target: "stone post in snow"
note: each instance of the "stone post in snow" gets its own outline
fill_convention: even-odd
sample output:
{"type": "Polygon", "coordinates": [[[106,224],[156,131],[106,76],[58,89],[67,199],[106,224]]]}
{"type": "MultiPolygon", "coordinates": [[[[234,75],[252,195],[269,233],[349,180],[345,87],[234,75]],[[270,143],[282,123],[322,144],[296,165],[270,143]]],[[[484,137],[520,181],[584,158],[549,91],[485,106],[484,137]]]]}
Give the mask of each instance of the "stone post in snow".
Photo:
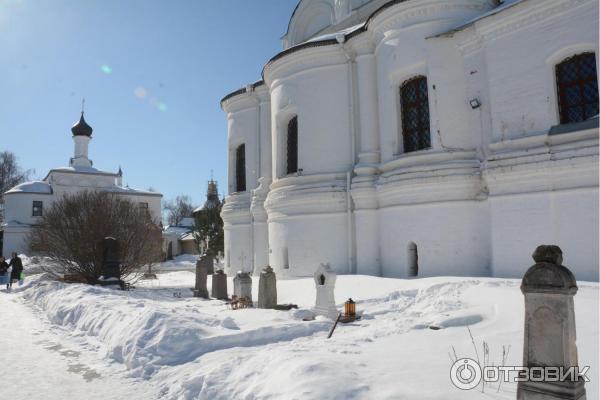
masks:
{"type": "Polygon", "coordinates": [[[336,319],[338,315],[338,311],[336,307],[334,292],[336,279],[337,277],[335,272],[331,268],[329,264],[321,264],[315,273],[314,277],[316,288],[316,301],[314,310],[315,314],[325,316],[332,319],[336,319]]]}
{"type": "Polygon", "coordinates": [[[212,289],[211,293],[214,298],[221,300],[228,300],[227,285],[227,276],[223,270],[216,270],[212,277],[212,289]]]}
{"type": "Polygon", "coordinates": [[[207,277],[208,271],[205,260],[205,259],[209,258],[204,254],[196,263],[196,277],[195,288],[193,291],[195,297],[205,298],[209,298],[207,287],[207,277]]]}
{"type": "Polygon", "coordinates": [[[271,267],[267,265],[260,274],[259,283],[258,306],[260,308],[270,309],[274,308],[277,304],[277,298],[276,275],[271,267]]]}
{"type": "Polygon", "coordinates": [[[252,301],[252,280],[249,273],[240,271],[236,275],[233,280],[234,288],[234,294],[240,299],[245,297],[252,301]]]}
{"type": "MultiPolygon", "coordinates": [[[[536,264],[529,268],[522,279],[521,289],[525,299],[525,317],[523,359],[523,366],[530,368],[530,376],[534,374],[532,368],[542,371],[541,367],[563,368],[566,372],[569,367],[578,367],[575,324],[574,297],[578,289],[575,278],[571,271],[562,264],[562,250],[556,245],[543,245],[536,248],[533,257],[536,264]]],[[[583,378],[577,372],[575,379],[561,382],[552,382],[547,379],[522,382],[518,382],[517,400],[540,400],[561,399],[582,400],[586,398],[583,378]]]]}

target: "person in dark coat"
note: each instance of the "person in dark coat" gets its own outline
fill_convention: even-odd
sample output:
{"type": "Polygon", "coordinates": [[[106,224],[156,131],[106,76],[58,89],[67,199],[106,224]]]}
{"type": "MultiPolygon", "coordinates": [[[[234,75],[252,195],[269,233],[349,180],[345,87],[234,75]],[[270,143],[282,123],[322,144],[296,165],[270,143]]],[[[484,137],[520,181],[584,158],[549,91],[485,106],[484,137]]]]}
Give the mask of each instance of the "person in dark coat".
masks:
{"type": "Polygon", "coordinates": [[[0,256],[0,285],[6,284],[7,291],[9,287],[9,279],[8,272],[9,266],[7,262],[6,264],[5,258],[0,256]]]}
{"type": "Polygon", "coordinates": [[[11,257],[12,257],[9,264],[9,267],[13,267],[12,268],[11,276],[9,284],[9,288],[12,287],[12,283],[21,279],[21,274],[23,270],[23,267],[22,260],[18,257],[16,252],[12,252],[11,257]]]}

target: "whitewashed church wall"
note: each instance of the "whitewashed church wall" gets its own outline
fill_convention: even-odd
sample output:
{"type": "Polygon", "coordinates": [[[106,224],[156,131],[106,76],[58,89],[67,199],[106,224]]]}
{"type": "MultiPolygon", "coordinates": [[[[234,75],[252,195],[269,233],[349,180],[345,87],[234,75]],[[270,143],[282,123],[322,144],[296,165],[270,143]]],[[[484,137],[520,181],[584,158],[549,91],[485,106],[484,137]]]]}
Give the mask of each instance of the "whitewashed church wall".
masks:
{"type": "MultiPolygon", "coordinates": [[[[455,87],[460,87],[460,65],[453,66],[449,60],[444,66],[442,58],[432,59],[431,51],[437,49],[427,47],[426,38],[443,32],[486,10],[491,5],[488,1],[474,1],[458,5],[445,5],[438,1],[436,6],[427,8],[427,4],[423,3],[421,13],[410,8],[416,5],[400,3],[374,19],[370,30],[377,32],[380,39],[376,44],[380,137],[382,162],[388,161],[403,153],[400,102],[400,86],[407,80],[420,75],[426,76],[428,81],[430,118],[432,122],[450,123],[449,132],[459,132],[453,126],[459,124],[461,132],[464,128],[460,113],[464,116],[465,110],[460,107],[465,99],[443,99],[443,105],[438,104],[433,87],[434,83],[439,85],[449,83],[455,87]],[[445,115],[449,121],[442,121],[439,112],[442,106],[452,104],[449,110],[444,110],[445,115]],[[454,116],[455,107],[459,107],[459,116],[454,116]]],[[[441,149],[441,144],[434,128],[440,124],[432,124],[431,144],[433,149],[441,149]]],[[[463,141],[457,135],[453,140],[463,141]]],[[[448,54],[456,60],[456,54],[448,54]]],[[[454,96],[449,89],[448,94],[454,96]]],[[[442,94],[445,88],[441,87],[442,94]]]]}
{"type": "Polygon", "coordinates": [[[235,104],[231,106],[231,110],[228,113],[228,130],[229,160],[228,164],[229,178],[229,193],[236,192],[235,182],[236,178],[236,150],[240,144],[245,144],[246,185],[246,190],[249,191],[255,188],[258,184],[258,156],[257,151],[258,147],[258,135],[257,131],[258,123],[258,110],[256,102],[250,99],[243,99],[244,102],[239,109],[235,108],[235,104]]]}
{"type": "Polygon", "coordinates": [[[283,275],[300,276],[311,276],[321,263],[329,263],[334,271],[338,273],[348,273],[346,215],[341,213],[336,214],[306,215],[282,218],[269,222],[270,258],[270,264],[277,272],[283,275]]]}
{"type": "Polygon", "coordinates": [[[227,248],[227,252],[225,255],[225,272],[230,275],[239,271],[252,272],[253,253],[250,241],[251,235],[251,225],[247,223],[245,224],[240,224],[226,225],[224,228],[225,240],[229,245],[227,248]]]}
{"type": "Polygon", "coordinates": [[[411,242],[417,245],[418,261],[418,276],[484,276],[489,274],[490,230],[486,203],[477,201],[459,201],[455,202],[433,203],[379,209],[382,267],[383,276],[392,277],[408,277],[408,247],[411,242]]]}
{"type": "Polygon", "coordinates": [[[3,244],[2,255],[5,259],[9,259],[13,251],[19,254],[28,253],[27,235],[29,234],[30,230],[29,228],[4,228],[3,244]]]}
{"type": "Polygon", "coordinates": [[[427,66],[428,76],[430,111],[430,130],[432,141],[435,147],[444,150],[466,150],[475,149],[479,143],[477,136],[481,128],[474,132],[470,128],[469,122],[472,114],[479,112],[471,108],[469,104],[469,98],[466,91],[465,70],[462,56],[456,46],[449,45],[448,41],[432,40],[425,41],[428,55],[427,66]]]}
{"type": "Polygon", "coordinates": [[[365,210],[354,210],[355,241],[356,273],[366,275],[381,276],[381,262],[380,258],[381,246],[379,227],[378,211],[374,209],[369,209],[365,210]]]}
{"type": "Polygon", "coordinates": [[[347,63],[312,68],[281,79],[271,87],[273,145],[274,177],[280,178],[286,175],[286,140],[288,123],[295,114],[298,118],[298,168],[303,170],[303,174],[348,171],[353,164],[351,149],[348,77],[347,63]],[[333,149],[325,155],[324,149],[333,149]]]}
{"type": "MultiPolygon", "coordinates": [[[[341,44],[321,46],[292,53],[267,65],[264,75],[271,99],[271,172],[273,179],[264,205],[268,213],[268,262],[279,274],[309,277],[319,264],[329,262],[338,273],[354,272],[395,277],[409,276],[409,243],[417,244],[419,276],[454,275],[520,276],[529,263],[531,250],[541,243],[556,243],[570,256],[564,260],[580,279],[598,280],[598,192],[592,162],[597,162],[597,137],[588,132],[547,136],[548,129],[558,123],[554,65],[567,57],[585,51],[598,51],[598,3],[591,0],[530,0],[483,19],[456,33],[433,37],[492,8],[494,1],[467,0],[459,3],[447,1],[399,2],[370,20],[369,31],[351,39],[343,48],[357,51],[355,76],[358,101],[353,110],[350,91],[351,81],[341,44]],[[408,154],[403,152],[399,90],[403,82],[418,75],[427,76],[432,149],[408,154]],[[285,176],[287,122],[298,115],[298,165],[304,176],[285,176]],[[352,194],[356,208],[348,219],[344,174],[353,168],[354,172],[352,194]],[[365,38],[373,39],[374,56],[370,56],[365,38]],[[371,164],[380,162],[375,181],[371,164]],[[471,108],[469,100],[478,99],[480,107],[471,108]],[[359,135],[351,137],[353,122],[359,135]],[[563,160],[554,166],[548,165],[555,159],[563,160]]],[[[255,268],[262,268],[260,250],[266,238],[263,226],[236,218],[235,224],[226,222],[226,255],[239,264],[253,246],[255,268]]],[[[261,149],[267,144],[263,134],[267,116],[264,110],[245,113],[242,107],[228,110],[230,145],[246,139],[259,124],[261,149]]],[[[267,161],[260,151],[260,175],[265,176],[267,161]]],[[[257,183],[247,178],[248,191],[257,183]]],[[[235,170],[230,160],[230,183],[235,170]]],[[[242,208],[242,201],[228,206],[242,208]]],[[[247,143],[247,167],[251,162],[247,143]]]]}
{"type": "Polygon", "coordinates": [[[253,251],[254,262],[253,264],[254,274],[259,274],[261,270],[269,264],[269,256],[268,251],[269,247],[268,230],[268,224],[265,222],[260,222],[254,221],[252,225],[253,233],[253,239],[254,253],[253,251]]]}
{"type": "Polygon", "coordinates": [[[54,199],[53,195],[31,193],[14,193],[12,194],[5,195],[4,199],[5,203],[4,206],[5,211],[4,220],[7,222],[16,221],[22,224],[35,224],[40,218],[32,216],[33,201],[43,201],[43,209],[48,209],[52,204],[54,199]]]}
{"type": "MultiPolygon", "coordinates": [[[[548,2],[544,12],[540,11],[528,10],[525,16],[507,11],[499,23],[498,32],[491,32],[484,42],[492,116],[493,142],[539,133],[547,132],[550,127],[559,123],[555,78],[555,65],[567,57],[586,51],[594,51],[598,62],[598,1],[583,1],[581,5],[577,6],[567,1],[553,1],[548,2]]],[[[489,29],[482,25],[481,30],[489,29]]]]}
{"type": "Polygon", "coordinates": [[[598,281],[599,250],[598,223],[598,188],[588,188],[549,192],[501,196],[490,198],[492,242],[492,272],[494,276],[519,278],[531,263],[531,250],[540,244],[555,244],[561,247],[565,255],[564,262],[573,272],[579,280],[598,281]]]}
{"type": "Polygon", "coordinates": [[[261,86],[260,105],[259,117],[260,119],[260,134],[259,132],[260,140],[260,171],[259,178],[264,177],[268,183],[272,180],[272,147],[271,143],[272,138],[271,125],[271,112],[270,95],[265,85],[261,86]]]}

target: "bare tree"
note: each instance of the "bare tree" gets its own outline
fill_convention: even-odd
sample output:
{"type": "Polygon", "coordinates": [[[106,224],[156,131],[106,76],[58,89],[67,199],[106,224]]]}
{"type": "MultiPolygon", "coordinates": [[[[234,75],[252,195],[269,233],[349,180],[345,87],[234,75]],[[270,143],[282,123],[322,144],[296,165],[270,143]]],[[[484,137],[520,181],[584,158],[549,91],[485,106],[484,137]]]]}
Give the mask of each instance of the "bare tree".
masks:
{"type": "Polygon", "coordinates": [[[136,277],[137,273],[160,259],[162,254],[162,237],[160,228],[154,223],[148,211],[125,198],[113,193],[89,191],[85,191],[70,195],[66,195],[54,202],[44,214],[38,224],[32,230],[28,238],[30,250],[50,258],[52,266],[43,269],[56,277],[66,274],[73,275],[83,281],[94,284],[102,274],[102,239],[109,236],[116,238],[120,245],[120,258],[123,264],[121,271],[123,279],[136,277]]]}
{"type": "Polygon", "coordinates": [[[166,212],[167,224],[170,225],[178,225],[184,218],[191,217],[194,209],[189,196],[185,195],[178,195],[174,200],[166,201],[163,206],[163,210],[166,212]]]}
{"type": "Polygon", "coordinates": [[[31,171],[29,170],[22,170],[17,163],[17,159],[14,153],[8,151],[0,152],[0,223],[3,219],[3,213],[1,212],[3,209],[3,194],[13,187],[27,180],[31,171]]]}

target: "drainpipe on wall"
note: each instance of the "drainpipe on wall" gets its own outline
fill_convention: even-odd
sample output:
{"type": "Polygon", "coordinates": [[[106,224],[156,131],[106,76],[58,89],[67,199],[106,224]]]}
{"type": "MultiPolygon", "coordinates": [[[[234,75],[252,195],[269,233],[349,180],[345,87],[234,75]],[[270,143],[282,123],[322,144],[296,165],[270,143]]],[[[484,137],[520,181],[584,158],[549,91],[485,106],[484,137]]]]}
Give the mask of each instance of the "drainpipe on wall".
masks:
{"type": "Polygon", "coordinates": [[[355,68],[354,55],[349,52],[344,46],[345,38],[344,34],[338,34],[336,39],[348,62],[348,78],[349,100],[349,116],[350,136],[351,158],[352,162],[350,168],[346,174],[346,204],[347,226],[347,269],[349,274],[356,274],[356,268],[355,257],[356,241],[353,212],[352,205],[352,199],[350,190],[354,164],[356,163],[356,132],[357,128],[356,117],[357,113],[355,68]]]}

